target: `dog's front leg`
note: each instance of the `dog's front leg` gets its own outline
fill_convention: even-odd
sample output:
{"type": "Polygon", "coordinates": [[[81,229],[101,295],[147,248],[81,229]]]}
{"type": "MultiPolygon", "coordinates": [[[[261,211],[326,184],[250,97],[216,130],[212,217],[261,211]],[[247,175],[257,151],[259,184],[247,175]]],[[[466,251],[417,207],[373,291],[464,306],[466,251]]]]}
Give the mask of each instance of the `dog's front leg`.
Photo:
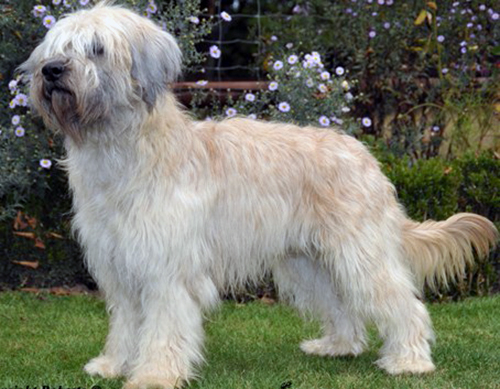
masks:
{"type": "Polygon", "coordinates": [[[190,294],[182,280],[163,279],[159,277],[154,280],[149,280],[141,291],[142,311],[142,321],[138,335],[138,354],[129,378],[124,388],[128,389],[149,388],[155,388],[170,389],[179,387],[193,375],[193,366],[202,361],[201,349],[203,337],[202,317],[200,307],[190,294]]]}
{"type": "Polygon", "coordinates": [[[105,378],[111,378],[126,375],[130,367],[130,362],[133,358],[135,352],[138,327],[140,318],[139,306],[137,302],[126,288],[122,288],[119,282],[109,282],[116,277],[109,277],[107,283],[102,283],[101,287],[105,296],[108,309],[110,313],[109,330],[105,346],[101,354],[97,357],[92,359],[85,365],[84,370],[91,375],[99,375],[105,378]]]}

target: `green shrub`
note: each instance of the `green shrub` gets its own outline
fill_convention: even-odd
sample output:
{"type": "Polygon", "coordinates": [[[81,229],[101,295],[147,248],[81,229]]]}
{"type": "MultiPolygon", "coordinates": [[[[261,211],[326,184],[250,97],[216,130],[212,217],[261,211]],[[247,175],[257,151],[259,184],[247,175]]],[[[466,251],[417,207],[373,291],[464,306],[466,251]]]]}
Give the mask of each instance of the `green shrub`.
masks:
{"type": "Polygon", "coordinates": [[[450,163],[438,158],[427,160],[419,159],[414,164],[410,164],[409,158],[395,159],[390,163],[384,166],[387,175],[396,187],[399,199],[405,206],[408,214],[412,219],[418,220],[433,219],[440,220],[445,219],[457,212],[458,206],[458,197],[457,188],[459,184],[460,176],[459,172],[452,167],[450,163]]]}
{"type": "Polygon", "coordinates": [[[459,207],[465,211],[478,213],[487,217],[497,222],[500,222],[500,160],[490,153],[483,153],[476,157],[474,154],[470,153],[455,161],[455,165],[461,172],[462,177],[457,191],[459,198],[459,207]]]}
{"type": "MultiPolygon", "coordinates": [[[[409,216],[413,219],[421,221],[426,219],[443,220],[458,212],[474,212],[489,218],[500,228],[500,160],[491,153],[483,153],[478,156],[470,153],[451,162],[447,162],[439,158],[427,160],[420,159],[411,164],[409,158],[397,159],[392,155],[388,155],[383,166],[386,173],[397,188],[399,200],[405,207],[409,216]]],[[[491,253],[489,258],[477,262],[469,271],[465,280],[461,280],[448,290],[442,290],[440,294],[435,295],[427,291],[429,298],[462,297],[473,295],[483,295],[499,288],[500,249],[498,248],[491,253]]]]}

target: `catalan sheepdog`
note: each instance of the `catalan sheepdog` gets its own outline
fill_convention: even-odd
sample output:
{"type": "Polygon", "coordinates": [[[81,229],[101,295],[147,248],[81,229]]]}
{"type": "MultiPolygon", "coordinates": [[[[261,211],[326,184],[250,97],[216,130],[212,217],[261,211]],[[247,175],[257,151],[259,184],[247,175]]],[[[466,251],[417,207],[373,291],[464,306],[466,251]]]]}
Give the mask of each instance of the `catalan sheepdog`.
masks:
{"type": "Polygon", "coordinates": [[[424,281],[444,283],[462,274],[475,255],[486,256],[498,238],[494,225],[483,217],[468,213],[457,214],[445,221],[417,223],[408,219],[396,199],[395,189],[362,143],[334,128],[324,129],[235,118],[214,122],[195,122],[179,106],[169,86],[181,71],[181,53],[175,39],[149,20],[123,8],[102,3],[92,9],[71,14],[57,23],[20,69],[31,76],[31,101],[47,126],[64,135],[67,155],[63,164],[68,173],[74,200],[74,228],[85,252],[88,268],[102,290],[110,313],[110,330],[102,353],[87,363],[86,372],[104,377],[126,376],[125,388],[175,388],[188,381],[203,358],[203,314],[217,303],[221,292],[261,278],[265,272],[271,272],[282,298],[322,320],[323,337],[303,342],[300,347],[306,353],[333,357],[362,354],[366,345],[365,324],[374,322],[384,342],[377,365],[391,374],[428,372],[434,370],[430,348],[433,337],[429,315],[420,297],[424,281]]]}

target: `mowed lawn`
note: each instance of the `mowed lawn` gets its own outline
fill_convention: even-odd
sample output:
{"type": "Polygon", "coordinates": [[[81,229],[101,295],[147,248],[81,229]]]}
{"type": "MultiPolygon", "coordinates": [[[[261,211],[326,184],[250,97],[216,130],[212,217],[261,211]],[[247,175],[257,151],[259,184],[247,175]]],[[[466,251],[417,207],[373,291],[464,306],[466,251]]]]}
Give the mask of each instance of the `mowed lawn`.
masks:
{"type": "MultiPolygon", "coordinates": [[[[319,327],[317,323],[302,320],[291,308],[278,304],[268,305],[258,302],[242,305],[231,302],[224,302],[219,309],[206,318],[206,364],[199,370],[199,379],[188,385],[189,389],[272,389],[289,388],[293,389],[330,388],[500,388],[500,297],[474,298],[458,303],[428,304],[438,339],[432,350],[437,368],[435,373],[422,376],[390,377],[374,365],[381,344],[372,328],[368,351],[356,358],[328,358],[308,356],[302,353],[298,346],[301,340],[319,336],[319,327]]],[[[81,369],[88,359],[97,355],[103,345],[107,329],[107,317],[103,301],[93,296],[64,296],[38,295],[15,292],[0,293],[0,388],[50,387],[111,389],[120,388],[124,381],[120,379],[110,380],[88,377],[81,369]]]]}

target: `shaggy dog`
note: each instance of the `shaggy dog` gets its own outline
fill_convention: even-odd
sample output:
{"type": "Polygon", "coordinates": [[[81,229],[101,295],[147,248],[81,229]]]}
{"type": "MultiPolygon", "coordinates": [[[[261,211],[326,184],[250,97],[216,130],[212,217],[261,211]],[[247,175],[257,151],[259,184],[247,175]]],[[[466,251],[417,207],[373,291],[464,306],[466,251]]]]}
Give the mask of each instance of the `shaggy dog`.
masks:
{"type": "Polygon", "coordinates": [[[126,388],[160,387],[169,389],[180,385],[194,375],[194,367],[202,361],[203,313],[218,303],[220,291],[235,288],[270,271],[282,296],[303,311],[313,312],[323,323],[324,337],[303,342],[301,348],[307,353],[332,356],[361,354],[365,347],[365,323],[374,321],[384,342],[378,365],[390,374],[427,372],[433,370],[429,344],[433,337],[429,315],[419,296],[424,280],[445,282],[459,276],[473,259],[473,251],[484,257],[497,240],[497,231],[491,222],[477,214],[458,214],[445,221],[417,223],[408,219],[396,199],[394,187],[381,172],[379,164],[361,143],[339,131],[236,118],[217,122],[195,122],[180,108],[168,86],[181,70],[181,53],[174,38],[147,19],[122,8],[103,4],[68,16],[55,24],[21,69],[31,76],[31,100],[48,127],[64,133],[67,156],[64,162],[74,197],[74,226],[86,254],[87,265],[104,294],[110,313],[110,331],[102,354],[85,365],[86,372],[106,377],[127,376],[126,388]]]}

